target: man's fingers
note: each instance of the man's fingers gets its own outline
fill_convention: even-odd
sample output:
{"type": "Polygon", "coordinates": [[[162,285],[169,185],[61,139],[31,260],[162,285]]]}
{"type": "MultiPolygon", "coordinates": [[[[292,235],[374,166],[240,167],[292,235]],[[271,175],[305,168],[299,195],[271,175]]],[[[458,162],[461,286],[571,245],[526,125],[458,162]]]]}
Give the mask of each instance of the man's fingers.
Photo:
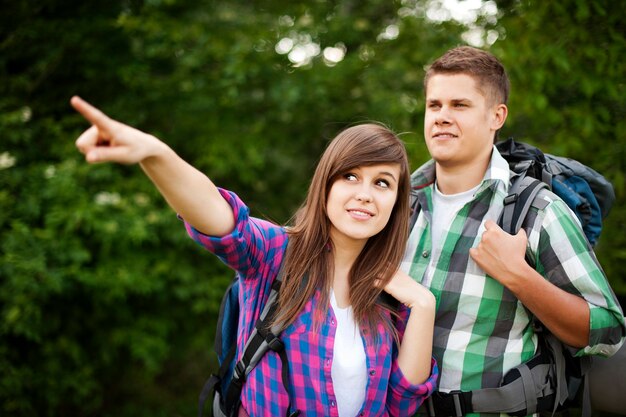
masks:
{"type": "Polygon", "coordinates": [[[496,222],[495,222],[492,220],[487,220],[485,223],[485,229],[488,230],[495,229],[496,231],[499,227],[496,222]]]}
{"type": "Polygon", "coordinates": [[[107,115],[78,96],[73,96],[70,101],[71,105],[82,115],[91,123],[96,126],[103,127],[107,127],[111,120],[107,115]]]}

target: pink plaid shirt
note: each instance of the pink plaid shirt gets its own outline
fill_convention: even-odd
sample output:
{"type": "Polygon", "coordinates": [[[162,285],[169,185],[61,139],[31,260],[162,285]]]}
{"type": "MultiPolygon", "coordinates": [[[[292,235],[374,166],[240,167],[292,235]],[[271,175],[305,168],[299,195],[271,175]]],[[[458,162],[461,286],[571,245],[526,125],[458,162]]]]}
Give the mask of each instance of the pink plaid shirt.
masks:
{"type": "MultiPolygon", "coordinates": [[[[222,195],[232,206],[237,225],[231,234],[221,237],[205,236],[186,223],[188,234],[198,243],[215,254],[224,262],[239,273],[241,280],[238,346],[238,358],[266,301],[282,260],[287,242],[287,235],[283,227],[249,216],[249,210],[234,193],[220,189],[222,195]]],[[[334,341],[336,330],[336,319],[331,306],[319,330],[312,330],[315,307],[321,303],[319,290],[306,304],[293,324],[286,328],[281,335],[289,361],[291,390],[294,394],[293,406],[301,412],[301,416],[339,416],[331,373],[334,341]]],[[[361,337],[365,348],[368,379],[364,401],[359,416],[412,416],[435,387],[438,374],[436,363],[432,360],[431,375],[423,384],[413,385],[405,378],[397,363],[397,347],[391,337],[379,323],[375,336],[361,330],[361,337]]],[[[282,384],[280,356],[270,350],[249,375],[242,392],[242,405],[250,416],[284,416],[289,402],[288,395],[282,384]]],[[[401,318],[397,323],[398,332],[402,336],[408,317],[408,310],[401,309],[401,318]]]]}

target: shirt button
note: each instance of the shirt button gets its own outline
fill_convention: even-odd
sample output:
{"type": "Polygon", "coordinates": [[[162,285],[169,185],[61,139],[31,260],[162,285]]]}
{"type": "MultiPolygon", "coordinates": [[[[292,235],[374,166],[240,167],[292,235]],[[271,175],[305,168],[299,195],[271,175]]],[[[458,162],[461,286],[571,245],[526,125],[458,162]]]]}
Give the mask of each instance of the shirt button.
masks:
{"type": "Polygon", "coordinates": [[[331,319],[331,325],[335,326],[333,325],[335,325],[335,320],[333,319],[331,319]]]}
{"type": "Polygon", "coordinates": [[[336,406],[336,402],[333,400],[332,399],[330,403],[331,407],[335,407],[336,406]]]}
{"type": "Polygon", "coordinates": [[[369,373],[370,376],[375,376],[376,372],[375,370],[370,370],[369,373]]]}
{"type": "Polygon", "coordinates": [[[330,359],[327,359],[326,362],[326,366],[329,367],[331,363],[330,359]]]}
{"type": "Polygon", "coordinates": [[[428,253],[430,252],[426,250],[422,252],[422,257],[424,258],[428,258],[430,253],[428,253]]]}

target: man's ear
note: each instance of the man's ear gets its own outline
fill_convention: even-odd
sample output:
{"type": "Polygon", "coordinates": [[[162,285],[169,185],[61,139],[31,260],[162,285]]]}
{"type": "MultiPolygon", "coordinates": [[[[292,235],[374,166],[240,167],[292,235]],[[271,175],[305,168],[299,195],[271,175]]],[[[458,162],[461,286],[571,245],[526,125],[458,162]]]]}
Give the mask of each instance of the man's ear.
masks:
{"type": "Polygon", "coordinates": [[[508,113],[508,109],[506,105],[501,103],[494,106],[492,116],[492,129],[497,131],[503,126],[506,120],[508,113]]]}

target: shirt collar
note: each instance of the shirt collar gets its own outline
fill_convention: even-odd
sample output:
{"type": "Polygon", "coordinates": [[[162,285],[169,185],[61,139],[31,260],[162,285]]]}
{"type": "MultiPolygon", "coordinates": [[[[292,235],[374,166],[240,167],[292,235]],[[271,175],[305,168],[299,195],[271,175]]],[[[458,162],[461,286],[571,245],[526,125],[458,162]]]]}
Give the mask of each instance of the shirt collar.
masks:
{"type": "MultiPolygon", "coordinates": [[[[490,162],[479,188],[480,191],[495,184],[497,190],[502,190],[503,194],[508,187],[510,177],[509,164],[502,156],[494,145],[492,151],[490,162]]],[[[411,182],[414,190],[418,191],[423,188],[428,187],[433,185],[435,181],[435,162],[431,159],[416,170],[411,177],[411,182]]]]}

